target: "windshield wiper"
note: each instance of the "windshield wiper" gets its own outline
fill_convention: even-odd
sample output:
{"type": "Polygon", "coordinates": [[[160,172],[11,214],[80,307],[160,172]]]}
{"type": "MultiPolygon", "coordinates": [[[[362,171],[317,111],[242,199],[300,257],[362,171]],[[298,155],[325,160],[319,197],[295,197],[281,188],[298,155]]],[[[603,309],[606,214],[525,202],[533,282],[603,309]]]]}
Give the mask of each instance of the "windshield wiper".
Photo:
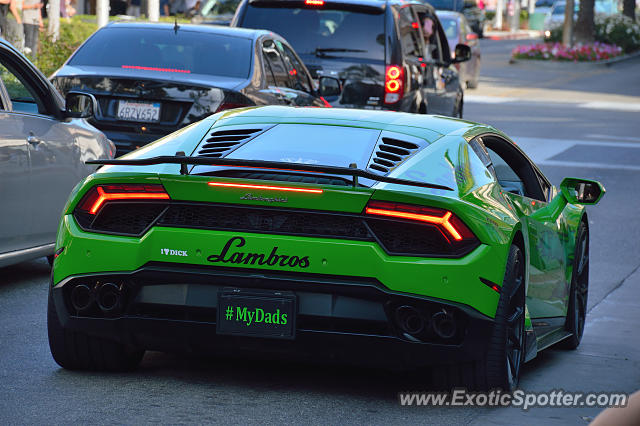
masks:
{"type": "Polygon", "coordinates": [[[366,50],[359,49],[337,48],[316,48],[313,53],[315,55],[319,57],[325,57],[327,52],[352,52],[363,53],[368,51],[366,50]]]}

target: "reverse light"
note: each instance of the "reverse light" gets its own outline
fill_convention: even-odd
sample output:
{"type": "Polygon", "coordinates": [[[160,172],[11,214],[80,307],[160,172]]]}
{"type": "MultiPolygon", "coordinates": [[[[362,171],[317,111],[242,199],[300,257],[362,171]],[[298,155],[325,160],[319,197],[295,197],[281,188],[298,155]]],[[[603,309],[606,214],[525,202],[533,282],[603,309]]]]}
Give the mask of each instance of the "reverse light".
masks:
{"type": "Polygon", "coordinates": [[[475,239],[475,235],[467,228],[465,224],[450,211],[442,209],[386,202],[370,201],[365,209],[366,214],[426,223],[437,226],[449,242],[452,240],[459,242],[464,240],[475,239]]]}
{"type": "Polygon", "coordinates": [[[404,70],[401,66],[392,65],[386,67],[385,78],[385,95],[384,102],[387,104],[392,104],[398,102],[402,97],[404,89],[404,70]]]}
{"type": "Polygon", "coordinates": [[[245,189],[268,190],[279,191],[292,192],[307,193],[322,194],[324,190],[320,189],[306,188],[295,187],[291,187],[268,185],[249,184],[237,183],[213,182],[208,182],[208,186],[217,187],[236,188],[245,189]]]}
{"type": "Polygon", "coordinates": [[[104,204],[110,201],[137,200],[166,200],[170,199],[163,186],[158,184],[127,184],[113,185],[99,185],[92,188],[84,197],[78,207],[80,211],[94,215],[102,208],[104,204]]]}

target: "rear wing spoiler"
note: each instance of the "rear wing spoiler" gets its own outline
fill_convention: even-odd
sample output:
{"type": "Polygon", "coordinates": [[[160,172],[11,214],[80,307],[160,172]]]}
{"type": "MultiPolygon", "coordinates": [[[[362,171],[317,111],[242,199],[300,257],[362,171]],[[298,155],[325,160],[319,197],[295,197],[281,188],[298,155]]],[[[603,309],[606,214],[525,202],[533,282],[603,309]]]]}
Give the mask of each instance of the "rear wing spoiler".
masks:
{"type": "Polygon", "coordinates": [[[183,176],[188,174],[187,165],[220,166],[272,169],[287,171],[294,171],[325,173],[352,177],[352,183],[355,188],[358,184],[358,177],[364,178],[380,182],[435,189],[453,191],[453,189],[446,186],[383,176],[357,168],[355,163],[350,164],[349,168],[345,167],[305,164],[273,161],[219,158],[186,157],[183,152],[178,152],[176,156],[160,156],[138,159],[103,159],[86,161],[86,164],[97,165],[117,165],[144,166],[162,164],[181,164],[180,172],[183,176]]]}

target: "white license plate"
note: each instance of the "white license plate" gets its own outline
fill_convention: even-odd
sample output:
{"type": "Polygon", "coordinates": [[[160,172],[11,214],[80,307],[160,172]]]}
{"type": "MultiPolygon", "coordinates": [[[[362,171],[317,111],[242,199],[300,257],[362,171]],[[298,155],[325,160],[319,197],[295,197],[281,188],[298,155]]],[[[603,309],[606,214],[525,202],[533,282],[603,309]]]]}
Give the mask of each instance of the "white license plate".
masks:
{"type": "Polygon", "coordinates": [[[155,122],[159,121],[160,109],[160,103],[149,103],[125,101],[120,100],[118,104],[118,110],[117,115],[119,119],[123,120],[145,122],[155,122]]]}

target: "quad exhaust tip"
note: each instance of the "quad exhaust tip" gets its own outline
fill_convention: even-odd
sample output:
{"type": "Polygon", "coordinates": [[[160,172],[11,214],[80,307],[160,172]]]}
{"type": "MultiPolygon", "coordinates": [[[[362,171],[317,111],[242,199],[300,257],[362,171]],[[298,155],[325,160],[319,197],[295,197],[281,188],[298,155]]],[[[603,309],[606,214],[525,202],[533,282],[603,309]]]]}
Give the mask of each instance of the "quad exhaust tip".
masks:
{"type": "Polygon", "coordinates": [[[86,284],[81,284],[74,287],[71,293],[71,303],[74,309],[80,312],[89,309],[93,303],[94,299],[93,294],[91,290],[86,284]]]}
{"type": "Polygon", "coordinates": [[[422,314],[414,307],[408,305],[404,305],[396,308],[396,320],[400,328],[409,335],[416,335],[420,333],[425,329],[426,321],[422,314]]]}
{"type": "Polygon", "coordinates": [[[105,283],[98,289],[96,298],[98,305],[103,312],[108,313],[112,312],[120,308],[121,300],[121,292],[119,286],[113,283],[105,283]]]}
{"type": "Polygon", "coordinates": [[[455,320],[451,314],[443,309],[443,310],[438,312],[434,314],[431,320],[432,322],[434,332],[440,337],[444,339],[449,339],[455,336],[457,330],[457,326],[455,320]]]}

